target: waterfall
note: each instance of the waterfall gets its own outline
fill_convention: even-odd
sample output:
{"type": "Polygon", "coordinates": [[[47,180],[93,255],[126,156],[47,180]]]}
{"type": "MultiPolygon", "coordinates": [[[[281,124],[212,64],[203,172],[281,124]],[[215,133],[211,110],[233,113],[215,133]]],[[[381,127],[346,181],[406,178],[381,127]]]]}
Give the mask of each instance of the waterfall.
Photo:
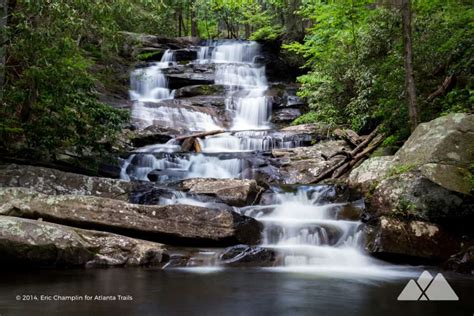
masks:
{"type": "Polygon", "coordinates": [[[395,275],[400,271],[383,269],[380,261],[369,257],[362,252],[360,239],[361,233],[361,223],[357,221],[339,219],[340,212],[346,207],[362,207],[361,202],[349,203],[331,203],[327,197],[336,195],[332,186],[300,186],[293,192],[284,192],[276,193],[271,205],[245,207],[240,210],[242,214],[254,217],[264,224],[263,241],[262,246],[275,250],[283,256],[283,263],[279,270],[302,272],[324,272],[371,275],[378,274],[387,276],[391,274],[395,275]]]}
{"type": "MultiPolygon", "coordinates": [[[[151,181],[168,183],[190,178],[212,178],[229,179],[250,177],[254,174],[254,166],[266,166],[269,162],[263,158],[272,149],[297,147],[312,141],[312,137],[298,136],[271,129],[271,103],[266,96],[268,85],[264,66],[256,62],[261,50],[257,43],[245,41],[209,41],[198,49],[198,59],[187,65],[200,72],[204,69],[214,69],[215,84],[225,85],[225,110],[231,119],[226,132],[197,139],[202,153],[180,153],[181,142],[172,139],[165,144],[158,144],[140,148],[122,161],[121,178],[126,180],[151,181]],[[260,157],[254,152],[264,152],[260,157]]],[[[364,254],[360,246],[361,222],[344,218],[344,210],[361,207],[361,201],[355,202],[334,203],[335,189],[331,186],[301,186],[285,191],[276,187],[270,189],[271,201],[266,199],[265,205],[255,205],[234,209],[242,214],[253,217],[264,224],[262,247],[273,249],[281,261],[273,270],[304,272],[329,272],[333,275],[356,274],[370,276],[376,275],[386,277],[400,272],[364,254]]],[[[159,62],[131,72],[131,99],[135,100],[132,115],[135,124],[141,128],[152,125],[189,132],[224,129],[210,113],[216,113],[192,105],[191,97],[187,99],[188,105],[183,105],[179,99],[173,100],[174,94],[169,90],[164,70],[172,66],[179,71],[172,51],[167,50],[159,62]]],[[[187,204],[212,207],[212,202],[204,202],[182,192],[175,192],[170,196],[160,197],[159,204],[187,204]]],[[[210,252],[208,264],[219,265],[218,252],[210,252]]]]}
{"type": "Polygon", "coordinates": [[[151,66],[137,69],[132,71],[130,80],[131,82],[130,99],[140,101],[155,101],[165,99],[169,99],[171,95],[168,85],[166,77],[162,72],[162,69],[168,67],[173,64],[174,56],[173,52],[170,50],[166,50],[160,62],[153,63],[151,66]]]}
{"type": "Polygon", "coordinates": [[[216,64],[215,83],[230,86],[227,93],[226,109],[234,113],[234,118],[231,130],[252,130],[267,129],[270,127],[271,105],[268,99],[265,95],[267,88],[267,81],[265,73],[265,67],[254,63],[255,58],[259,53],[259,45],[254,42],[224,42],[216,46],[212,54],[212,59],[216,64]]]}

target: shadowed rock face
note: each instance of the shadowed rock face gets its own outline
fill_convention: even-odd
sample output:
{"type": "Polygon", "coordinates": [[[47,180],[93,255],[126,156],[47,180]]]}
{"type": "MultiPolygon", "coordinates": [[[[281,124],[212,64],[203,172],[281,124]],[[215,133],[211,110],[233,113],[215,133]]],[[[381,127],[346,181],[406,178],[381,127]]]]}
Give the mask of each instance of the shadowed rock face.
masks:
{"type": "Polygon", "coordinates": [[[187,191],[192,194],[213,196],[219,199],[220,201],[233,206],[243,206],[253,204],[258,197],[259,193],[263,191],[263,189],[257,185],[255,180],[222,179],[209,179],[197,178],[195,179],[189,179],[181,182],[181,188],[185,191],[187,191]]]}
{"type": "Polygon", "coordinates": [[[380,258],[393,261],[418,263],[435,262],[439,262],[446,259],[454,252],[458,251],[461,245],[461,241],[436,224],[422,221],[404,221],[387,217],[381,217],[372,225],[365,227],[365,247],[368,252],[373,255],[380,258]]]}
{"type": "Polygon", "coordinates": [[[368,199],[367,202],[371,216],[376,216],[389,214],[394,212],[406,216],[414,216],[417,218],[459,228],[466,225],[466,221],[474,219],[474,198],[447,189],[433,182],[424,176],[421,172],[415,170],[388,178],[381,181],[368,199]]]}
{"type": "Polygon", "coordinates": [[[80,196],[66,195],[48,196],[31,190],[20,188],[0,189],[0,215],[13,216],[36,219],[41,218],[50,222],[90,229],[97,229],[169,244],[186,245],[210,245],[217,246],[239,244],[237,243],[255,244],[259,242],[262,225],[255,220],[228,210],[212,209],[188,205],[147,206],[131,204],[121,201],[90,196],[80,196]]]}
{"type": "Polygon", "coordinates": [[[89,267],[98,266],[155,266],[167,261],[169,257],[161,244],[154,243],[109,233],[75,228],[34,220],[5,216],[0,216],[0,255],[2,259],[0,265],[23,265],[46,266],[85,266],[89,267]]]}
{"type": "Polygon", "coordinates": [[[250,247],[246,245],[239,245],[231,247],[224,250],[220,256],[221,264],[228,266],[237,267],[266,267],[273,266],[278,262],[278,257],[274,250],[269,249],[260,247],[250,247]]]}

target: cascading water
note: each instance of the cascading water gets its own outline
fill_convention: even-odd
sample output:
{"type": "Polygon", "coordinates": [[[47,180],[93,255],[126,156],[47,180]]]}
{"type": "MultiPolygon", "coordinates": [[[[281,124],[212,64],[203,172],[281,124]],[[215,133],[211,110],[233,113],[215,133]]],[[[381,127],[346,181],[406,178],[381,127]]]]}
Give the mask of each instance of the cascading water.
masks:
{"type": "Polygon", "coordinates": [[[217,45],[213,51],[212,56],[213,60],[216,64],[215,83],[231,86],[227,93],[226,108],[230,111],[234,112],[234,118],[231,130],[251,130],[268,129],[271,110],[271,106],[265,94],[267,87],[267,81],[265,73],[265,66],[254,63],[255,58],[258,56],[259,50],[258,44],[253,42],[235,43],[225,43],[217,45]]]}
{"type": "Polygon", "coordinates": [[[393,266],[385,266],[377,260],[369,257],[363,253],[360,242],[361,230],[361,222],[344,219],[345,210],[363,207],[363,201],[336,203],[330,201],[336,194],[332,186],[298,186],[295,192],[276,192],[271,205],[252,206],[241,208],[240,212],[245,215],[251,216],[264,223],[263,242],[262,246],[277,251],[283,258],[281,265],[273,269],[298,272],[325,273],[330,272],[332,276],[341,275],[359,275],[383,277],[399,276],[403,271],[393,266]]]}
{"type": "Polygon", "coordinates": [[[171,96],[166,77],[161,70],[168,67],[174,63],[174,58],[172,50],[166,50],[162,57],[161,61],[154,63],[148,67],[140,68],[132,71],[130,80],[131,82],[130,99],[135,101],[155,101],[165,99],[169,99],[171,96]]]}
{"type": "MultiPolygon", "coordinates": [[[[128,180],[152,180],[163,183],[189,178],[238,178],[254,174],[245,171],[249,169],[248,158],[254,152],[267,151],[277,148],[290,148],[300,146],[308,139],[293,138],[284,133],[270,130],[271,106],[266,97],[267,83],[264,66],[254,62],[259,53],[259,44],[252,42],[216,41],[199,48],[197,60],[192,64],[211,64],[215,69],[215,84],[225,85],[225,105],[231,119],[230,127],[227,132],[197,140],[203,153],[180,153],[180,143],[172,138],[168,143],[149,146],[137,150],[123,161],[121,177],[128,180]]],[[[344,210],[361,206],[356,203],[333,203],[329,197],[334,197],[334,188],[330,186],[299,186],[292,192],[284,192],[275,187],[271,204],[250,206],[234,210],[242,214],[253,217],[264,223],[263,240],[262,246],[275,250],[282,259],[276,270],[325,273],[345,275],[350,274],[387,276],[401,274],[395,269],[384,267],[376,260],[364,255],[359,245],[360,222],[344,219],[344,210]]],[[[131,98],[136,101],[135,114],[146,126],[154,124],[161,127],[184,128],[189,131],[202,131],[220,129],[211,116],[205,113],[189,111],[185,108],[173,107],[173,102],[162,101],[174,97],[168,89],[163,69],[174,65],[172,51],[167,51],[160,62],[131,73],[132,88],[131,98]],[[158,106],[146,107],[146,102],[157,102],[158,106]]],[[[177,191],[170,197],[159,198],[159,204],[188,204],[211,207],[216,207],[210,203],[204,202],[177,191]]],[[[212,251],[195,260],[201,263],[204,256],[207,265],[220,265],[216,252],[212,251]]]]}

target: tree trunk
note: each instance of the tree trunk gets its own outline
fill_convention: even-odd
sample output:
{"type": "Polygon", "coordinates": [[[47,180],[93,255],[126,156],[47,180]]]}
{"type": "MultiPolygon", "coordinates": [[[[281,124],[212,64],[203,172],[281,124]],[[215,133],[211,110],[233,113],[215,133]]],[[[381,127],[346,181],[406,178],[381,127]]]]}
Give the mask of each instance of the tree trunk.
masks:
{"type": "Polygon", "coordinates": [[[402,9],[401,7],[402,15],[403,34],[404,48],[404,54],[405,76],[405,82],[410,122],[411,130],[413,131],[419,123],[416,96],[416,90],[413,71],[412,50],[411,23],[411,13],[410,0],[402,0],[402,9]]]}
{"type": "Polygon", "coordinates": [[[195,10],[196,10],[194,3],[194,1],[193,0],[190,4],[190,10],[191,28],[191,36],[193,37],[197,37],[199,36],[198,32],[198,28],[196,14],[195,10]]]}
{"type": "Polygon", "coordinates": [[[301,0],[289,0],[287,9],[286,24],[286,32],[289,39],[296,41],[301,41],[304,37],[304,28],[303,23],[301,18],[296,11],[300,8],[301,4],[301,0]]]}
{"type": "Polygon", "coordinates": [[[0,102],[3,98],[3,89],[5,78],[6,46],[6,40],[7,42],[6,34],[6,29],[8,13],[8,0],[0,0],[0,44],[1,42],[0,51],[0,102]]]}

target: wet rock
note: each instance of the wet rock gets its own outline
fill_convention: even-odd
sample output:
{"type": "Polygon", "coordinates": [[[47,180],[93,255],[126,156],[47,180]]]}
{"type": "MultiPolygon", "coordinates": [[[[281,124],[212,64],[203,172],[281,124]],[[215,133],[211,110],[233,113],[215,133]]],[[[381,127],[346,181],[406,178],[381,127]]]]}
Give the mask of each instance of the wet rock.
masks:
{"type": "Polygon", "coordinates": [[[245,245],[237,245],[226,249],[222,252],[220,256],[221,264],[226,266],[239,267],[268,267],[273,266],[277,263],[278,259],[277,255],[275,251],[270,249],[259,247],[252,247],[245,245]]]}
{"type": "Polygon", "coordinates": [[[175,90],[175,98],[186,98],[200,96],[208,96],[212,95],[217,96],[225,96],[225,85],[200,85],[188,86],[175,90]]]}
{"type": "Polygon", "coordinates": [[[96,177],[92,177],[79,174],[60,171],[55,169],[25,165],[8,164],[10,165],[0,165],[0,187],[18,187],[31,188],[41,193],[48,194],[62,194],[85,195],[91,195],[115,199],[123,201],[127,201],[130,195],[134,190],[134,185],[130,182],[107,178],[96,177]]]}
{"type": "Polygon", "coordinates": [[[209,195],[217,198],[224,203],[234,206],[245,206],[251,204],[256,203],[259,196],[263,189],[257,185],[255,180],[223,179],[199,178],[189,179],[181,181],[180,187],[191,194],[202,195],[209,195]]]}
{"type": "Polygon", "coordinates": [[[157,112],[153,120],[153,126],[169,126],[171,120],[172,122],[173,130],[181,130],[187,133],[191,133],[200,127],[200,124],[202,129],[202,121],[204,121],[208,124],[214,124],[216,129],[223,129],[228,125],[229,118],[224,108],[218,108],[210,105],[204,106],[198,106],[192,105],[187,101],[183,99],[177,99],[173,100],[165,100],[158,102],[144,102],[143,105],[145,108],[156,109],[157,112]]]}
{"type": "Polygon", "coordinates": [[[217,127],[224,128],[227,123],[228,123],[229,119],[225,110],[212,106],[198,106],[190,105],[190,103],[182,99],[176,99],[172,100],[165,100],[158,102],[144,102],[143,106],[147,108],[160,109],[169,114],[161,117],[156,117],[153,123],[154,126],[167,127],[171,127],[178,130],[191,131],[197,128],[197,126],[193,126],[188,118],[189,114],[195,114],[207,116],[209,121],[214,123],[217,127]]]}
{"type": "Polygon", "coordinates": [[[131,142],[134,147],[141,147],[154,144],[163,144],[167,142],[171,139],[183,133],[185,129],[174,128],[161,126],[152,125],[147,127],[143,129],[139,129],[130,133],[129,138],[131,142]]]}
{"type": "Polygon", "coordinates": [[[182,61],[191,61],[197,59],[197,49],[191,48],[185,48],[181,49],[173,50],[174,55],[174,59],[179,62],[182,61]]]}
{"type": "Polygon", "coordinates": [[[273,157],[278,158],[283,161],[279,171],[285,184],[309,184],[315,182],[320,174],[344,158],[343,156],[338,156],[328,161],[325,157],[329,157],[339,151],[346,150],[350,150],[350,148],[345,141],[325,141],[310,147],[300,147],[289,149],[283,149],[273,150],[272,153],[273,157]]]}
{"type": "Polygon", "coordinates": [[[213,245],[217,246],[239,244],[237,243],[255,244],[259,242],[262,225],[254,219],[226,210],[214,209],[188,205],[176,205],[150,206],[131,204],[121,201],[91,196],[60,195],[50,196],[39,193],[29,189],[19,188],[5,188],[0,190],[0,215],[21,217],[35,219],[41,218],[50,222],[89,229],[98,229],[130,236],[169,244],[186,245],[213,245]]]}
{"type": "Polygon", "coordinates": [[[403,221],[398,219],[383,216],[364,228],[365,244],[365,248],[370,254],[385,260],[399,262],[422,263],[435,263],[447,259],[452,254],[460,250],[461,243],[459,238],[449,233],[439,225],[422,221],[403,221]]]}
{"type": "Polygon", "coordinates": [[[165,100],[161,102],[163,105],[170,106],[186,106],[209,107],[214,107],[225,108],[225,96],[210,96],[197,96],[186,98],[182,98],[170,100],[165,100]]]}
{"type": "Polygon", "coordinates": [[[167,261],[168,257],[163,245],[114,234],[90,230],[79,229],[46,222],[7,216],[0,216],[0,255],[2,259],[0,265],[32,265],[36,267],[43,266],[85,266],[89,267],[106,266],[155,266],[167,261]]]}
{"type": "Polygon", "coordinates": [[[169,89],[178,89],[186,86],[197,85],[209,85],[214,84],[214,74],[210,73],[179,73],[171,74],[166,74],[168,81],[168,85],[169,89]]]}
{"type": "Polygon", "coordinates": [[[297,118],[302,114],[300,109],[288,108],[286,109],[282,109],[274,111],[272,115],[272,122],[275,123],[289,123],[296,119],[297,118]]]}
{"type": "Polygon", "coordinates": [[[361,218],[364,208],[359,205],[349,204],[349,203],[342,206],[337,210],[336,217],[337,220],[342,220],[357,221],[361,218]]]}
{"type": "Polygon", "coordinates": [[[451,256],[443,265],[443,269],[451,270],[460,273],[470,274],[474,274],[474,246],[465,247],[459,252],[451,256]]]}

